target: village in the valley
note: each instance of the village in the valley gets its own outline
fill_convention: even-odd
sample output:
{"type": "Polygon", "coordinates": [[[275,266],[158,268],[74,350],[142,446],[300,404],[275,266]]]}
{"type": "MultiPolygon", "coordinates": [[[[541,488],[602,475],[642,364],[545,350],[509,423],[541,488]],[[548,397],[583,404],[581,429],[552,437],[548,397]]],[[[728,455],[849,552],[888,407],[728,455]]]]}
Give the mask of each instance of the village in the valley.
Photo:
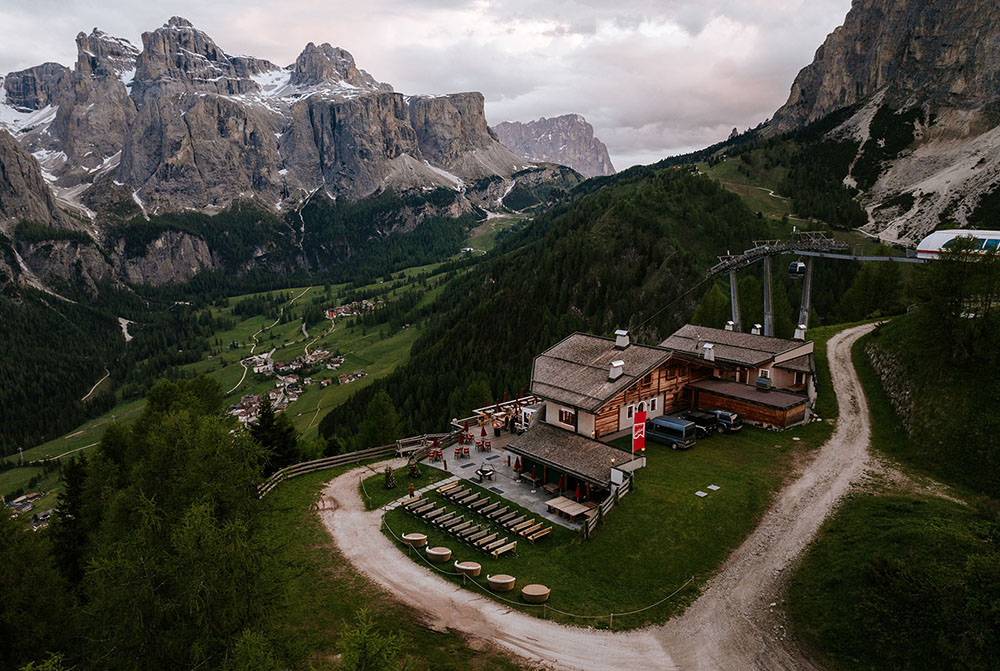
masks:
{"type": "MultiPolygon", "coordinates": [[[[241,360],[241,364],[259,380],[274,380],[274,388],[264,393],[246,393],[229,409],[229,414],[237,418],[242,425],[249,425],[257,421],[265,394],[276,412],[284,411],[291,404],[298,400],[308,387],[316,385],[323,389],[333,384],[347,385],[367,376],[365,369],[337,373],[345,361],[345,357],[320,348],[309,351],[308,345],[302,354],[286,362],[274,361],[275,347],[265,353],[251,355],[241,360]],[[325,371],[332,371],[335,377],[317,377],[325,371]]],[[[378,303],[364,299],[324,310],[324,315],[334,326],[338,318],[356,317],[377,307],[378,303]]]]}

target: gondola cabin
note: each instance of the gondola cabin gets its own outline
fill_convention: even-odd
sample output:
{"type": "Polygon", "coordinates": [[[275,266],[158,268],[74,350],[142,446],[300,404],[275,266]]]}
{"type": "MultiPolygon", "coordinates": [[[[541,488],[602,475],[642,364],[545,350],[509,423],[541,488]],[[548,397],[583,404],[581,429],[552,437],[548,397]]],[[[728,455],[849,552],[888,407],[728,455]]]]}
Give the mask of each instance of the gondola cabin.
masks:
{"type": "Polygon", "coordinates": [[[795,261],[790,264],[788,269],[789,277],[792,279],[802,279],[806,273],[806,264],[801,261],[795,261]]]}
{"type": "Polygon", "coordinates": [[[976,244],[974,250],[980,253],[997,252],[1000,247],[1000,231],[958,229],[950,230],[935,231],[923,239],[919,244],[917,250],[917,257],[923,259],[937,259],[942,250],[946,250],[958,240],[965,238],[973,238],[976,244]]]}

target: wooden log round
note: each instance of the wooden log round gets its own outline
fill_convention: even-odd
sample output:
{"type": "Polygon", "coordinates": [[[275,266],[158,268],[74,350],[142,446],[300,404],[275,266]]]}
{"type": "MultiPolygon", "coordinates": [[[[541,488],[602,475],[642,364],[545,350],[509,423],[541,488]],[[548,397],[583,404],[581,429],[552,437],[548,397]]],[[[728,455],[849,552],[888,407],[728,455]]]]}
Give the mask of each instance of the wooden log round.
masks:
{"type": "Polygon", "coordinates": [[[497,574],[499,575],[489,576],[487,578],[490,588],[498,592],[504,592],[513,590],[515,585],[516,579],[512,576],[505,574],[497,574]]]}
{"type": "Polygon", "coordinates": [[[521,589],[522,598],[529,603],[542,603],[548,600],[550,593],[550,588],[539,584],[530,584],[521,589]]]}
{"type": "Polygon", "coordinates": [[[480,575],[482,568],[479,563],[470,561],[458,562],[456,561],[454,565],[457,571],[471,577],[476,577],[480,575]]]}
{"type": "Polygon", "coordinates": [[[451,559],[452,551],[448,548],[439,546],[426,549],[426,554],[429,560],[436,563],[440,563],[445,562],[451,559]]]}
{"type": "Polygon", "coordinates": [[[412,547],[424,547],[427,543],[427,538],[426,534],[418,533],[408,533],[401,536],[404,543],[412,547]]]}

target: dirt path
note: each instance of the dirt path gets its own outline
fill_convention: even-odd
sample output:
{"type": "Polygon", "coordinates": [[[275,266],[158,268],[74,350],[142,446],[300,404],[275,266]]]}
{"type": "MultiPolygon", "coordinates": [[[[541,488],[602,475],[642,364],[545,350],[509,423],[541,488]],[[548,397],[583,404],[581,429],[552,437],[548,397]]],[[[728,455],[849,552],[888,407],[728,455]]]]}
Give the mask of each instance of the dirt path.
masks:
{"type": "Polygon", "coordinates": [[[781,490],[757,528],[730,557],[699,599],[680,616],[664,625],[621,634],[559,625],[510,610],[491,600],[455,586],[406,558],[380,531],[380,512],[365,512],[358,488],[357,470],[333,479],[324,491],[320,507],[321,519],[342,552],[355,567],[425,616],[433,626],[450,628],[500,645],[521,656],[561,669],[691,669],[695,670],[762,669],[817,669],[786,636],[780,607],[785,571],[802,551],[839,500],[862,475],[868,463],[869,419],[864,394],[850,359],[851,344],[874,327],[869,325],[844,331],[829,340],[828,349],[833,384],[837,392],[840,416],[835,433],[794,481],[781,490]]]}

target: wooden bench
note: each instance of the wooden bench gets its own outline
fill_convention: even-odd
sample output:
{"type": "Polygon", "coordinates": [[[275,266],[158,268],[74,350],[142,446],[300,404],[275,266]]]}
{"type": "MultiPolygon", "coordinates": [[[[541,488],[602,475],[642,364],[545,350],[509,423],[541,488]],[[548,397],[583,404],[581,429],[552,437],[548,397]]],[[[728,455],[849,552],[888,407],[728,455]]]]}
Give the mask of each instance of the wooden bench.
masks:
{"type": "Polygon", "coordinates": [[[407,509],[428,503],[423,497],[418,496],[403,503],[401,506],[407,509]]]}
{"type": "Polygon", "coordinates": [[[499,509],[500,505],[500,502],[494,502],[479,511],[479,513],[485,516],[489,517],[491,513],[499,509]]]}
{"type": "Polygon", "coordinates": [[[459,505],[467,506],[479,499],[481,495],[476,493],[471,493],[461,498],[457,498],[456,501],[459,505]]]}
{"type": "Polygon", "coordinates": [[[512,531],[520,534],[523,530],[528,528],[536,524],[536,520],[532,518],[516,525],[512,527],[512,531]]]}
{"type": "Polygon", "coordinates": [[[490,553],[495,560],[507,552],[515,550],[517,545],[517,541],[514,541],[509,543],[491,551],[490,553]]]}
{"type": "Polygon", "coordinates": [[[533,543],[537,540],[544,537],[552,532],[552,527],[550,526],[532,534],[527,537],[530,542],[533,543]]]}
{"type": "Polygon", "coordinates": [[[495,518],[496,522],[500,524],[504,525],[511,520],[517,518],[519,514],[516,510],[512,512],[509,512],[500,517],[495,518]]]}
{"type": "Polygon", "coordinates": [[[459,517],[457,512],[451,511],[453,512],[447,512],[440,515],[436,515],[432,523],[437,526],[441,526],[458,517],[459,517]]]}
{"type": "Polygon", "coordinates": [[[541,522],[538,522],[533,524],[529,527],[519,530],[518,533],[522,536],[528,536],[542,528],[545,524],[541,522]]]}
{"type": "Polygon", "coordinates": [[[509,507],[504,507],[494,511],[489,514],[488,517],[493,520],[497,520],[509,513],[509,507]]]}
{"type": "Polygon", "coordinates": [[[464,521],[464,517],[455,512],[452,517],[444,521],[439,521],[439,527],[445,530],[449,530],[454,527],[460,524],[464,521]]]}
{"type": "Polygon", "coordinates": [[[448,509],[441,507],[434,510],[429,511],[421,516],[425,521],[432,522],[436,518],[446,513],[448,509]]]}
{"type": "Polygon", "coordinates": [[[435,504],[431,502],[425,502],[422,504],[417,506],[405,508],[406,511],[418,516],[421,516],[429,512],[435,508],[435,504]]]}
{"type": "Polygon", "coordinates": [[[475,542],[475,546],[482,549],[487,545],[495,541],[499,534],[495,532],[493,532],[484,537],[480,538],[475,542]]]}
{"type": "Polygon", "coordinates": [[[473,510],[479,512],[481,508],[482,508],[491,502],[489,498],[484,498],[468,506],[473,510]]]}
{"type": "Polygon", "coordinates": [[[498,548],[499,548],[508,543],[509,539],[505,537],[501,540],[495,541],[481,547],[483,550],[489,553],[498,548]]]}
{"type": "Polygon", "coordinates": [[[438,494],[444,495],[448,492],[460,486],[460,481],[454,481],[437,489],[438,494]]]}
{"type": "Polygon", "coordinates": [[[460,537],[462,531],[470,528],[474,526],[474,523],[471,521],[467,521],[456,526],[449,528],[449,532],[452,534],[460,537]]]}
{"type": "Polygon", "coordinates": [[[484,528],[481,525],[478,532],[474,534],[471,534],[464,539],[471,544],[476,545],[480,540],[484,538],[490,533],[489,530],[484,528]]]}
{"type": "Polygon", "coordinates": [[[503,526],[509,529],[515,527],[528,519],[526,515],[519,515],[515,517],[506,521],[502,521],[503,526]]]}
{"type": "Polygon", "coordinates": [[[473,525],[468,528],[464,530],[459,534],[459,538],[464,541],[468,541],[469,538],[473,536],[483,532],[483,527],[480,525],[473,525]]]}

